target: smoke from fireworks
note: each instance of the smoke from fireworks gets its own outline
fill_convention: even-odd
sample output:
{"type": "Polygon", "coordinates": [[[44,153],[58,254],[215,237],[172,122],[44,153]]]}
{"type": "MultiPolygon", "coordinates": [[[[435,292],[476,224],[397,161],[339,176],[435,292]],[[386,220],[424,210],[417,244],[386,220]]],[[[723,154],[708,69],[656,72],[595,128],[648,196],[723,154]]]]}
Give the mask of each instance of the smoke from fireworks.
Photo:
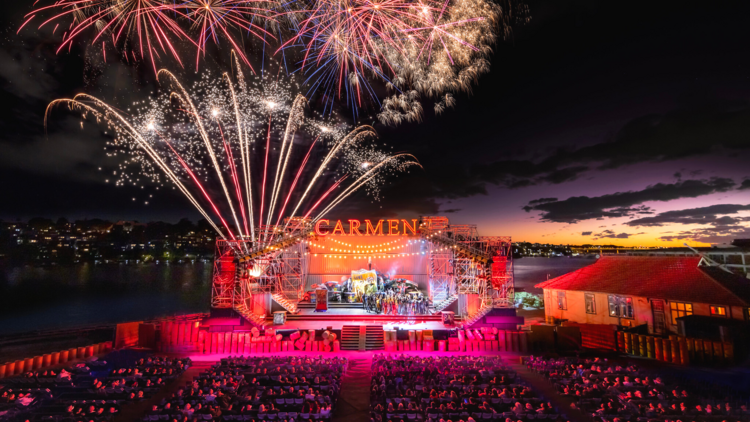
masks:
{"type": "Polygon", "coordinates": [[[140,185],[147,179],[161,186],[170,183],[186,197],[224,239],[249,239],[266,242],[275,235],[275,228],[289,224],[289,217],[298,216],[309,222],[315,222],[356,191],[362,189],[375,196],[386,177],[418,164],[413,156],[406,154],[387,155],[378,149],[375,143],[376,132],[370,126],[360,126],[351,131],[334,120],[305,116],[306,98],[300,95],[293,96],[298,86],[281,78],[259,77],[246,81],[238,70],[236,79],[226,73],[217,78],[207,73],[189,89],[184,87],[172,73],[162,69],[158,74],[159,81],[168,89],[154,99],[134,104],[132,115],[127,116],[99,99],[86,94],[51,102],[47,113],[56,105],[67,105],[113,130],[115,135],[107,147],[109,154],[129,154],[116,172],[116,185],[140,185]]]}
{"type": "Polygon", "coordinates": [[[434,112],[439,113],[455,104],[455,93],[468,91],[481,75],[489,70],[489,57],[496,39],[509,37],[512,25],[528,21],[528,8],[518,0],[446,0],[300,0],[292,2],[263,0],[48,0],[51,4],[36,7],[27,17],[21,28],[39,21],[38,28],[54,26],[53,32],[62,32],[62,41],[59,50],[70,49],[77,39],[90,39],[93,44],[101,43],[103,55],[110,44],[127,59],[146,59],[157,69],[157,62],[164,56],[171,56],[181,65],[188,61],[181,57],[186,45],[196,49],[196,67],[207,52],[207,44],[226,45],[255,72],[254,64],[264,62],[266,54],[283,54],[285,64],[291,62],[290,72],[300,71],[311,88],[306,95],[320,94],[326,111],[331,111],[335,103],[348,104],[357,116],[360,108],[379,107],[379,121],[388,124],[420,120],[423,114],[422,101],[434,100],[434,112]],[[253,56],[246,51],[255,48],[253,56]]]}

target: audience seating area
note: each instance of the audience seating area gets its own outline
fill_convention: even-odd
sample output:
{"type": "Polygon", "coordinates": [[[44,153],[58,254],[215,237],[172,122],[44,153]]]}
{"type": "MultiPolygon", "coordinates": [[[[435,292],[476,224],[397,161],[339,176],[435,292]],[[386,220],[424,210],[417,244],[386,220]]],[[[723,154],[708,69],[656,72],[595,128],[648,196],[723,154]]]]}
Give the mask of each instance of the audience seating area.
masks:
{"type": "Polygon", "coordinates": [[[657,374],[634,365],[619,364],[603,359],[562,358],[548,359],[531,357],[527,362],[529,368],[543,375],[553,382],[560,394],[572,396],[576,399],[575,405],[599,421],[607,422],[708,421],[750,421],[750,415],[746,402],[732,397],[718,397],[702,389],[687,384],[682,385],[666,382],[657,374]]]}
{"type": "Polygon", "coordinates": [[[557,409],[537,395],[530,387],[526,386],[499,356],[473,356],[423,357],[387,355],[376,355],[373,361],[371,395],[371,419],[376,422],[425,421],[439,422],[444,421],[526,421],[538,419],[558,420],[561,416],[557,409]]]}
{"type": "Polygon", "coordinates": [[[258,422],[269,421],[321,421],[330,419],[339,394],[341,378],[347,367],[348,359],[328,356],[324,357],[298,356],[230,357],[221,361],[155,407],[144,417],[143,421],[254,421],[258,422]]]}
{"type": "Polygon", "coordinates": [[[145,399],[152,396],[169,380],[175,378],[190,366],[190,359],[182,359],[147,357],[142,353],[126,351],[112,352],[104,358],[81,362],[65,368],[55,369],[50,368],[32,372],[28,372],[16,377],[3,379],[0,385],[0,421],[41,421],[90,422],[111,421],[118,413],[122,404],[145,399]]]}

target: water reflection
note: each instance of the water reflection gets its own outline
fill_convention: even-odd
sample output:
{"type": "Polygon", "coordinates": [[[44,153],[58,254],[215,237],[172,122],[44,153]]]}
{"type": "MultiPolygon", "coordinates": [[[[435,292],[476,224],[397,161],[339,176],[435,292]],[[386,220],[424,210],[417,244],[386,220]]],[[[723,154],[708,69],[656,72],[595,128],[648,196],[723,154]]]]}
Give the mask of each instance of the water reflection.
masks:
{"type": "Polygon", "coordinates": [[[167,315],[209,311],[212,264],[197,263],[178,265],[125,265],[115,264],[101,265],[85,264],[67,267],[26,267],[0,268],[0,335],[33,330],[42,330],[105,323],[146,319],[167,315]]]}
{"type": "MultiPolygon", "coordinates": [[[[212,264],[197,263],[180,265],[151,264],[131,265],[112,264],[104,265],[83,264],[78,266],[38,268],[32,267],[0,268],[0,335],[19,332],[148,319],[160,316],[209,311],[212,264]]],[[[555,277],[593,263],[592,259],[546,258],[519,258],[515,263],[516,286],[526,291],[542,293],[532,286],[545,280],[548,275],[555,277]]]]}

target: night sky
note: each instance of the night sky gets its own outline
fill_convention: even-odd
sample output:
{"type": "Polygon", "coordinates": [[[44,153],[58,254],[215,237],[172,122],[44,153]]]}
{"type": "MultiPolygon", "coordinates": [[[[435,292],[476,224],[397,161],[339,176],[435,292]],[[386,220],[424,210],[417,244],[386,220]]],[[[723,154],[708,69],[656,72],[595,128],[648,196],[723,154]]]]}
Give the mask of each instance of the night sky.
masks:
{"type": "MultiPolygon", "coordinates": [[[[662,246],[732,242],[733,238],[750,238],[750,31],[748,2],[594,1],[528,1],[532,19],[527,25],[514,28],[513,38],[496,45],[491,72],[481,78],[471,95],[458,95],[457,107],[437,117],[428,111],[423,122],[392,127],[375,125],[383,142],[394,150],[414,153],[425,168],[391,179],[377,202],[361,193],[332,212],[331,218],[384,218],[394,216],[445,215],[458,224],[477,224],[481,235],[511,235],[516,241],[662,246]]],[[[103,65],[95,48],[76,47],[71,53],[55,54],[58,39],[30,29],[15,33],[33,1],[3,1],[2,26],[5,30],[0,48],[0,185],[0,218],[10,220],[35,216],[149,221],[199,217],[184,198],[160,190],[111,187],[103,173],[117,163],[103,151],[104,135],[94,124],[80,126],[80,117],[61,111],[45,135],[43,117],[48,102],[84,91],[125,107],[159,89],[148,66],[120,63],[116,58],[103,65]]],[[[225,54],[220,52],[209,65],[221,70],[225,54]]]]}

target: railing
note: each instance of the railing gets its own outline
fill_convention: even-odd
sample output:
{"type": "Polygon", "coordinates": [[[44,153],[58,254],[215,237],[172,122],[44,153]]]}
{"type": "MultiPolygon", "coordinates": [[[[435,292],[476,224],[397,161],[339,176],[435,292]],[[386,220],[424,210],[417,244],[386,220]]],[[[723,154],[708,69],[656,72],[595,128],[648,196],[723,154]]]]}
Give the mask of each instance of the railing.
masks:
{"type": "Polygon", "coordinates": [[[112,342],[109,341],[81,347],[76,347],[61,351],[49,353],[29,358],[21,359],[0,365],[0,378],[7,378],[28,372],[59,365],[79,359],[85,359],[94,356],[107,353],[112,350],[112,342]]]}

